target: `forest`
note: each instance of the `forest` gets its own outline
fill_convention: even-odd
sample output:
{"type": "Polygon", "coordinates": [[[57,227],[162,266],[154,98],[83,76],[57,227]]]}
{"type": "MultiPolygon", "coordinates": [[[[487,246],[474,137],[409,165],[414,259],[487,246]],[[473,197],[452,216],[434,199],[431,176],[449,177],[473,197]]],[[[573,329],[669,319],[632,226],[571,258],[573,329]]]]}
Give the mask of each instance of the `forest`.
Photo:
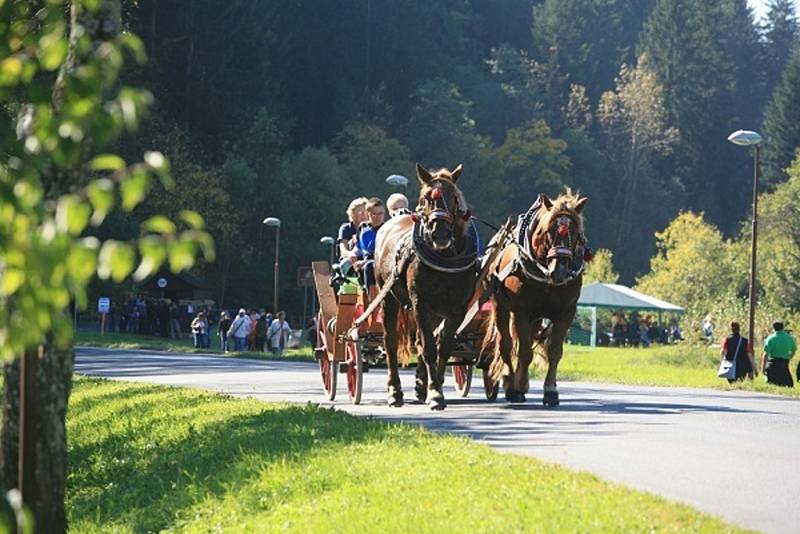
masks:
{"type": "Polygon", "coordinates": [[[171,216],[186,208],[196,209],[205,219],[216,242],[217,261],[198,264],[193,273],[208,281],[218,305],[267,307],[271,300],[274,230],[261,224],[269,216],[281,218],[281,301],[291,314],[302,302],[294,274],[298,267],[329,256],[319,238],[336,233],[349,201],[356,196],[386,196],[395,190],[384,181],[391,173],[409,176],[408,197],[416,195],[415,161],[431,168],[465,166],[460,184],[476,216],[496,224],[526,209],[541,191],[554,196],[567,185],[589,197],[586,227],[591,247],[613,251],[613,267],[627,285],[648,274],[660,241],[655,237],[683,212],[698,213],[702,224],[712,225],[720,242],[742,238],[750,216],[752,152],[727,142],[728,135],[739,128],[758,130],[767,140],[762,149],[763,191],[767,194],[784,182],[800,140],[800,60],[797,17],[792,0],[770,0],[765,18],[757,20],[745,0],[299,0],[288,1],[134,0],[123,3],[123,24],[144,41],[149,62],[124,71],[124,83],[149,89],[156,103],[137,133],[122,140],[118,151],[133,158],[146,150],[159,149],[169,158],[177,187],[153,194],[130,214],[111,215],[99,231],[105,235],[135,236],[139,222],[158,212],[171,216]]]}

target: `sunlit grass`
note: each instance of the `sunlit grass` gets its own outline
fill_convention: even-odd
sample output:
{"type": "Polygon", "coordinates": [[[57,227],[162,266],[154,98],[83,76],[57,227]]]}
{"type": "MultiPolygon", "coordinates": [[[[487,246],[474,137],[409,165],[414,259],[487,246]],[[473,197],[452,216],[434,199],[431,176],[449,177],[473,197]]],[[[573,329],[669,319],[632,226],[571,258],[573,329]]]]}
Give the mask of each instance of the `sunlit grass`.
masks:
{"type": "Polygon", "coordinates": [[[576,380],[658,386],[676,386],[765,392],[789,396],[800,397],[800,389],[778,387],[766,384],[762,375],[751,381],[747,380],[732,385],[716,376],[719,360],[719,348],[685,344],[667,346],[657,345],[647,348],[615,348],[599,347],[595,349],[579,346],[565,345],[563,357],[558,367],[560,380],[576,380]]]}
{"type": "Polygon", "coordinates": [[[165,530],[179,532],[404,532],[422,529],[431,532],[648,532],[659,531],[724,532],[736,529],[683,505],[604,482],[589,474],[571,472],[533,459],[499,453],[463,438],[438,435],[417,427],[379,422],[313,406],[276,405],[190,390],[78,378],[68,413],[69,465],[67,508],[72,532],[140,532],[165,530]]]}
{"type": "MultiPolygon", "coordinates": [[[[110,348],[134,350],[153,350],[173,352],[203,353],[217,356],[240,357],[254,359],[275,360],[271,352],[230,352],[224,355],[221,351],[219,338],[215,336],[210,349],[194,349],[192,338],[185,336],[177,339],[154,336],[107,332],[101,336],[99,332],[77,331],[75,338],[75,344],[79,346],[106,347],[110,348]]],[[[282,358],[300,361],[314,361],[309,347],[300,347],[302,348],[285,350],[282,358]]]]}

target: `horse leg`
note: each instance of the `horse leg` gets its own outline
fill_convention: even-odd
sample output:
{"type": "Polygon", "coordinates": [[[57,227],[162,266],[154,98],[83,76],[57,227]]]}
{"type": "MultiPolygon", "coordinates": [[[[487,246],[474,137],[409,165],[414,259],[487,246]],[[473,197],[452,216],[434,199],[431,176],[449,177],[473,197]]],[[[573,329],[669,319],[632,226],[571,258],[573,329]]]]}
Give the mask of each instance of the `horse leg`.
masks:
{"type": "Polygon", "coordinates": [[[422,402],[426,402],[427,396],[427,387],[428,379],[427,368],[425,364],[421,347],[417,347],[418,351],[418,360],[416,369],[415,390],[416,398],[422,402]]]}
{"type": "Polygon", "coordinates": [[[519,314],[515,314],[515,325],[517,336],[518,347],[517,352],[517,365],[513,377],[513,389],[516,395],[513,399],[509,398],[509,402],[516,402],[520,403],[525,402],[525,395],[529,389],[529,367],[533,357],[531,320],[525,315],[519,314]]]}
{"type": "Polygon", "coordinates": [[[439,384],[443,386],[447,364],[450,357],[453,353],[456,347],[455,333],[459,324],[451,319],[446,319],[443,325],[438,341],[437,371],[439,378],[439,384]]]}
{"type": "Polygon", "coordinates": [[[387,357],[387,363],[388,379],[387,383],[388,397],[388,405],[395,407],[399,407],[403,405],[403,396],[398,369],[398,335],[397,326],[400,307],[399,303],[391,297],[384,300],[384,345],[387,357]]]}
{"type": "Polygon", "coordinates": [[[419,336],[422,344],[422,352],[428,377],[427,392],[427,401],[431,410],[441,410],[445,408],[446,404],[442,391],[442,386],[437,367],[437,346],[435,337],[433,333],[433,318],[430,313],[424,310],[417,310],[417,320],[419,336]]]}
{"type": "Polygon", "coordinates": [[[546,349],[548,364],[548,368],[544,384],[543,404],[546,406],[558,406],[560,402],[556,381],[558,364],[563,354],[563,343],[567,332],[572,322],[573,316],[553,322],[549,341],[546,349]]]}

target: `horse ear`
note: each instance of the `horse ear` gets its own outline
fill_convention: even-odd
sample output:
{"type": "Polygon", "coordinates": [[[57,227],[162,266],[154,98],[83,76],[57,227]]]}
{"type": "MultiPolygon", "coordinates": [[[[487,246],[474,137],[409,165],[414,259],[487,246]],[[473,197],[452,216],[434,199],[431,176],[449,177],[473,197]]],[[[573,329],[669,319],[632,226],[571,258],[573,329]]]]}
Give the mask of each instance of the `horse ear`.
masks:
{"type": "Polygon", "coordinates": [[[460,176],[463,170],[463,164],[459,164],[451,173],[451,176],[453,183],[456,183],[460,176]]]}
{"type": "Polygon", "coordinates": [[[433,178],[429,171],[422,166],[418,163],[416,163],[416,169],[417,175],[419,179],[422,184],[428,184],[433,178]]]}
{"type": "Polygon", "coordinates": [[[588,199],[587,197],[582,197],[575,203],[574,208],[577,213],[581,213],[588,199]]]}
{"type": "Polygon", "coordinates": [[[546,194],[540,192],[539,197],[540,203],[545,206],[546,209],[548,210],[552,209],[553,205],[552,201],[551,200],[546,194]]]}

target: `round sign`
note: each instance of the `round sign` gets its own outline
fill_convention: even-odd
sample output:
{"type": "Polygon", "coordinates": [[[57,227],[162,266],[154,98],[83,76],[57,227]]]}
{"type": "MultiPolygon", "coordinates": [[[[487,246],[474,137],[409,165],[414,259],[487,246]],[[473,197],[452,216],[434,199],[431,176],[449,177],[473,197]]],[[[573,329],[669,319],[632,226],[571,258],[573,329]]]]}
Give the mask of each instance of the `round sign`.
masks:
{"type": "Polygon", "coordinates": [[[163,289],[164,288],[167,286],[167,280],[164,278],[159,278],[157,281],[157,283],[158,287],[163,289]]]}

